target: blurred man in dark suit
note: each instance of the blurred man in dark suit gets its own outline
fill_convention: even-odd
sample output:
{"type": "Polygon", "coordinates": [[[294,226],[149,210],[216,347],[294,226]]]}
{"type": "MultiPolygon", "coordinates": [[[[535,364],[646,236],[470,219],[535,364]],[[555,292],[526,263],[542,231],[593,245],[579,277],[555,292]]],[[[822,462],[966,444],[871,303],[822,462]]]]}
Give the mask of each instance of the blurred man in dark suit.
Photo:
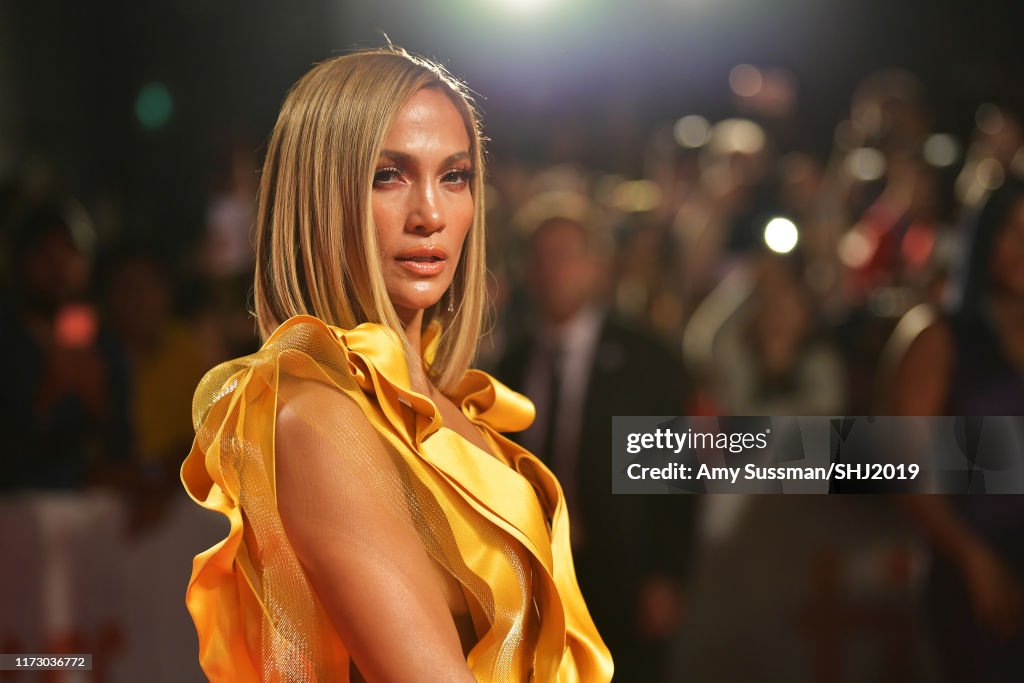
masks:
{"type": "Polygon", "coordinates": [[[517,435],[520,442],[545,461],[561,481],[569,509],[577,577],[590,610],[616,661],[617,681],[660,681],[663,640],[679,614],[679,584],[688,548],[692,513],[688,496],[612,496],[612,415],[678,415],[684,411],[683,367],[675,354],[649,335],[613,320],[600,298],[609,253],[600,236],[580,219],[554,215],[542,221],[530,235],[527,257],[527,279],[539,316],[529,337],[512,346],[497,368],[497,377],[535,402],[538,416],[531,428],[517,435]]]}

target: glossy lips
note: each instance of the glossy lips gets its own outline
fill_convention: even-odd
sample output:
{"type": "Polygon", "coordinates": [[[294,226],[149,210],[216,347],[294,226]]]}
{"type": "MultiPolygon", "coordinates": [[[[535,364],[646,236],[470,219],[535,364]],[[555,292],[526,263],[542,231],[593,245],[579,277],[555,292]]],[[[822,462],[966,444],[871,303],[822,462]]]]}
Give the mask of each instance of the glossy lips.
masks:
{"type": "Polygon", "coordinates": [[[441,273],[445,269],[447,257],[442,249],[434,247],[410,249],[395,258],[404,267],[415,274],[423,276],[433,276],[441,273]]]}

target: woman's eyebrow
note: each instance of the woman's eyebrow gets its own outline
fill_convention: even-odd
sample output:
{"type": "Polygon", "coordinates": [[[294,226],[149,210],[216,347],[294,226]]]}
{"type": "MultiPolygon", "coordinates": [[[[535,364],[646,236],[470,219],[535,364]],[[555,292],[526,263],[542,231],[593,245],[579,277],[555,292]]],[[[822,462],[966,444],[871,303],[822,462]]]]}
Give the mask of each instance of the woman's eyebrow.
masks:
{"type": "MultiPolygon", "coordinates": [[[[381,151],[381,157],[400,164],[408,165],[412,165],[417,162],[416,158],[412,155],[395,150],[388,150],[386,149],[381,151]]],[[[441,162],[441,166],[446,166],[463,160],[470,159],[470,155],[468,151],[461,151],[450,155],[441,162]]]]}
{"type": "Polygon", "coordinates": [[[401,152],[393,150],[385,150],[387,149],[381,151],[381,157],[399,163],[408,163],[414,160],[411,155],[401,152]]]}
{"type": "Polygon", "coordinates": [[[442,165],[446,166],[459,161],[466,160],[470,159],[470,155],[468,151],[461,151],[451,155],[445,159],[442,165]]]}

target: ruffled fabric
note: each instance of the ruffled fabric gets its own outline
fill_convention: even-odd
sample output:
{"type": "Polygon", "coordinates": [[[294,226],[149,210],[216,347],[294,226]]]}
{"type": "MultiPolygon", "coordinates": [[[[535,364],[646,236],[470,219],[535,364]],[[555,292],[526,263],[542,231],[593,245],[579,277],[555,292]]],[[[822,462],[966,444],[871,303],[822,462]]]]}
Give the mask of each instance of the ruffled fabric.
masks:
{"type": "MultiPolygon", "coordinates": [[[[225,457],[232,444],[245,443],[267,473],[266,489],[255,500],[274,499],[273,434],[282,369],[330,377],[333,385],[365,404],[376,429],[400,450],[412,475],[439,500],[455,536],[452,565],[466,566],[486,589],[475,593],[481,604],[473,605],[479,640],[466,659],[479,681],[599,682],[611,680],[612,660],[589,615],[576,582],[569,542],[569,524],[560,485],[544,464],[500,433],[525,429],[535,417],[530,401],[479,370],[469,370],[448,398],[482,431],[496,458],[444,426],[437,406],[427,397],[412,390],[403,346],[396,331],[368,322],[349,330],[332,327],[311,316],[298,316],[283,323],[257,354],[218,366],[200,383],[193,405],[197,439],[181,470],[185,488],[197,503],[226,515],[231,527],[226,539],[196,557],[186,599],[200,638],[200,661],[210,680],[348,680],[348,654],[299,571],[290,579],[288,565],[268,570],[272,557],[253,558],[246,539],[247,509],[234,464],[239,456],[225,457]],[[281,627],[282,615],[270,605],[278,588],[273,581],[298,581],[289,594],[311,594],[286,616],[290,628],[281,627]],[[511,634],[528,616],[525,611],[540,613],[535,629],[511,634]],[[519,556],[532,568],[527,586],[513,569],[519,556]],[[281,635],[288,631],[317,631],[314,639],[281,635]],[[340,351],[337,367],[319,360],[340,351]],[[509,539],[514,551],[498,549],[503,544],[486,539],[509,539]],[[280,674],[290,668],[302,671],[299,676],[280,674]],[[268,647],[267,630],[276,646],[268,647]],[[269,657],[281,666],[266,666],[269,657]]],[[[422,355],[429,364],[441,329],[434,324],[424,333],[422,355]]],[[[287,539],[277,530],[276,546],[288,551],[287,539]]],[[[280,529],[277,518],[262,527],[280,529]]]]}

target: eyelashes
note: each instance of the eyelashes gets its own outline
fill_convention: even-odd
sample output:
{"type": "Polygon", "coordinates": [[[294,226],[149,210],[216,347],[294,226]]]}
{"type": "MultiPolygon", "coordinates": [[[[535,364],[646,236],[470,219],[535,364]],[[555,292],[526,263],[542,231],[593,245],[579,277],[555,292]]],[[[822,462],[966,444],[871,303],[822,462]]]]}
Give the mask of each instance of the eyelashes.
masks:
{"type": "Polygon", "coordinates": [[[397,179],[402,173],[400,168],[389,167],[387,168],[379,168],[374,174],[374,185],[397,179]]]}
{"type": "MultiPolygon", "coordinates": [[[[377,169],[373,177],[373,183],[375,187],[388,186],[396,183],[407,174],[401,167],[394,166],[377,169]]],[[[442,183],[449,185],[461,185],[470,183],[475,177],[476,174],[474,169],[452,169],[442,174],[442,183]]]]}
{"type": "Polygon", "coordinates": [[[399,178],[404,175],[404,171],[397,167],[386,167],[376,171],[373,178],[374,185],[390,184],[399,178]]]}
{"type": "Polygon", "coordinates": [[[473,180],[475,176],[475,171],[471,169],[456,169],[448,172],[443,176],[445,182],[456,183],[467,183],[473,180]]]}

